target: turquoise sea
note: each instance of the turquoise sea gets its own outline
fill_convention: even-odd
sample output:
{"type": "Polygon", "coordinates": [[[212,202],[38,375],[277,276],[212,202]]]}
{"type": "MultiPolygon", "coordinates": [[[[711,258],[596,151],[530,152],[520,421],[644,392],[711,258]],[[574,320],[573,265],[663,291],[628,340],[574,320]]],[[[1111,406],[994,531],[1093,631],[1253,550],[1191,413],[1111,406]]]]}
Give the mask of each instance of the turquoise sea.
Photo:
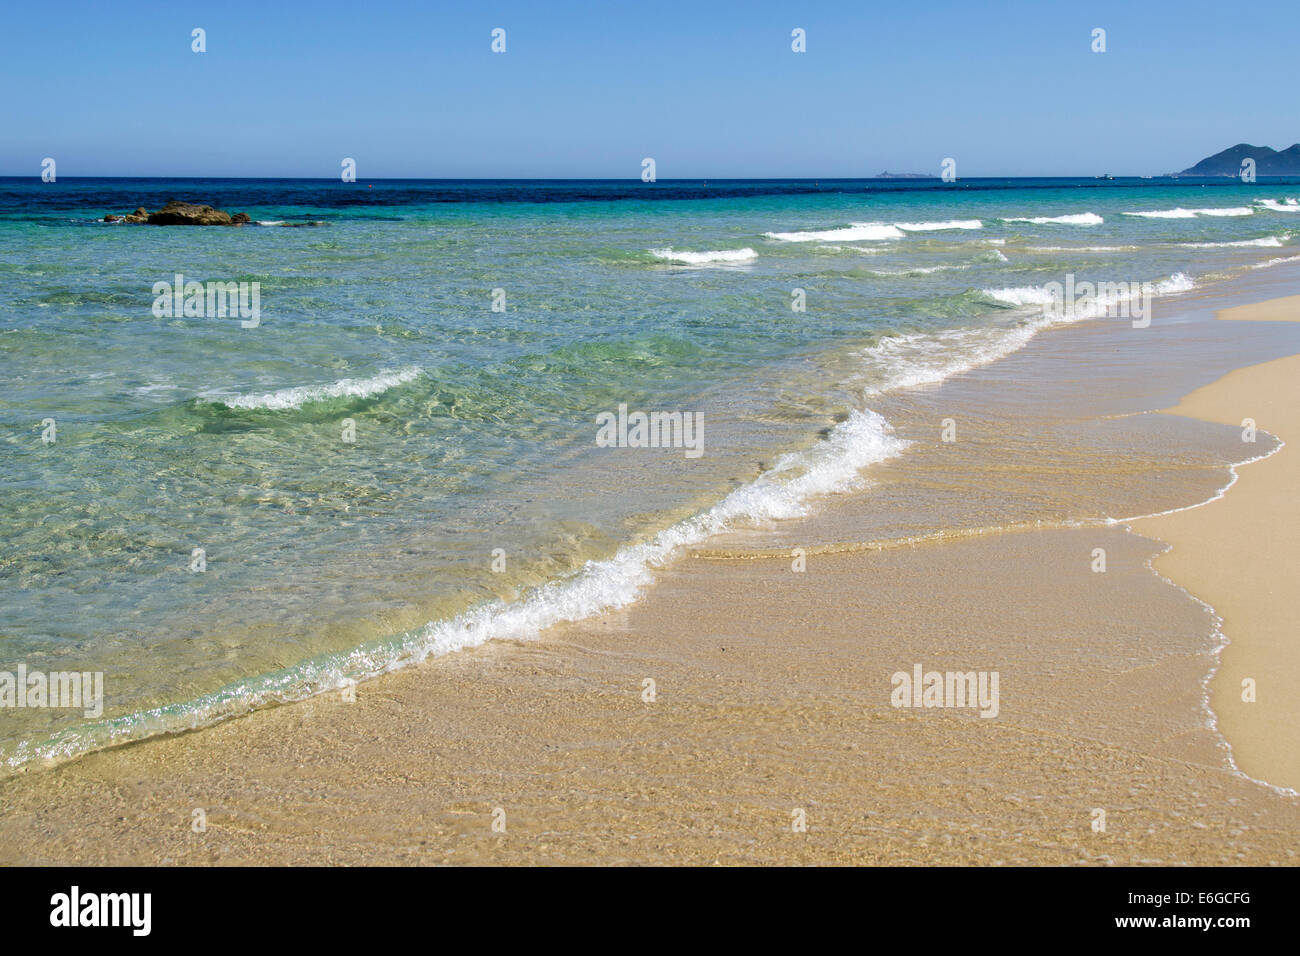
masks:
{"type": "Polygon", "coordinates": [[[871,403],[882,391],[923,386],[1013,351],[1046,325],[1099,317],[1096,309],[1046,317],[1044,287],[1058,281],[1149,283],[1153,295],[1173,297],[1240,273],[1300,259],[1300,184],[1293,180],[1060,179],[636,182],[6,179],[0,191],[0,672],[103,672],[104,714],[51,707],[0,711],[0,763],[11,769],[142,736],[202,725],[264,704],[308,696],[434,655],[611,609],[633,600],[655,566],[713,534],[807,513],[822,496],[853,489],[861,469],[903,448],[871,403]],[[699,415],[703,450],[598,446],[598,416],[626,410],[699,415]],[[258,284],[261,322],[250,329],[231,316],[155,314],[156,284],[185,281],[258,284]],[[255,223],[237,228],[163,228],[101,221],[176,197],[249,213],[255,223]]]}

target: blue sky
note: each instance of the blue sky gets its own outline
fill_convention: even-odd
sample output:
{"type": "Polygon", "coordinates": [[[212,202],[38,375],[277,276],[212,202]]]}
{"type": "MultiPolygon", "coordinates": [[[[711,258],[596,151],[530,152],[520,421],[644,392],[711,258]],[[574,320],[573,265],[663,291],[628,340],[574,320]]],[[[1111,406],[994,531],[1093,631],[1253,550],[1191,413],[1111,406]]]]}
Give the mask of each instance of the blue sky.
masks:
{"type": "Polygon", "coordinates": [[[642,157],[655,157],[659,178],[872,176],[882,170],[937,173],[942,158],[954,157],[959,176],[1159,173],[1183,168],[1213,152],[1241,141],[1282,148],[1300,139],[1295,47],[1300,3],[1288,2],[898,2],[531,2],[120,2],[7,5],[0,77],[7,92],[0,175],[39,175],[42,158],[55,157],[60,175],[337,176],[343,156],[357,159],[359,177],[639,177],[642,157]],[[792,53],[790,33],[797,26],[807,33],[807,53],[792,53]],[[207,53],[191,52],[191,29],[206,29],[207,53]],[[507,53],[489,50],[494,27],[506,29],[507,53]],[[1107,53],[1090,51],[1094,27],[1107,30],[1107,53]]]}

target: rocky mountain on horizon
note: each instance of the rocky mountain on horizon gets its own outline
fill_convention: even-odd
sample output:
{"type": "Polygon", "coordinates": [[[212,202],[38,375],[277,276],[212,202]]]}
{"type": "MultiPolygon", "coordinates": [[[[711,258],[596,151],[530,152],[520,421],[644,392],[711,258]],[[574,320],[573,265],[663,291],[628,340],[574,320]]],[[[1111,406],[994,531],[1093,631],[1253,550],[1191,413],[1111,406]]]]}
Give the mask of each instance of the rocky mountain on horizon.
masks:
{"type": "Polygon", "coordinates": [[[1204,159],[1175,176],[1239,176],[1244,158],[1254,158],[1256,176],[1300,176],[1300,142],[1284,150],[1278,151],[1266,146],[1258,146],[1242,143],[1231,147],[1204,159]]]}

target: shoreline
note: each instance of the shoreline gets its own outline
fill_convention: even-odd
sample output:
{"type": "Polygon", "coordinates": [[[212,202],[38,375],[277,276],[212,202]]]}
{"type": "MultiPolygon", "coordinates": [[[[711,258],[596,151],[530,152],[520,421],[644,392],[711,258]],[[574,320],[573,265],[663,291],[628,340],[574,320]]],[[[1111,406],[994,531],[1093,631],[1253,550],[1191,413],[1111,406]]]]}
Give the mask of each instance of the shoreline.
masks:
{"type": "MultiPolygon", "coordinates": [[[[925,864],[1294,863],[1300,843],[1300,803],[1244,778],[1225,761],[1221,734],[1206,726],[1200,695],[1215,658],[1213,616],[1178,577],[1151,574],[1158,544],[1122,526],[982,526],[880,549],[851,550],[860,526],[847,522],[848,550],[835,522],[914,482],[916,462],[900,460],[872,469],[874,490],[836,503],[836,519],[814,518],[691,550],[655,573],[655,582],[635,604],[548,629],[539,640],[497,640],[365,681],[350,701],[333,692],[184,733],[154,737],[0,781],[0,863],[910,863],[925,864]],[[997,720],[966,712],[899,709],[890,703],[890,675],[918,666],[1000,672],[1004,697],[997,720]],[[782,540],[807,541],[807,569],[795,574],[782,540]],[[1082,559],[1101,544],[1109,555],[1108,574],[1094,575],[1082,559]],[[1092,825],[1097,808],[1109,812],[1110,828],[1099,833],[1092,825]],[[806,833],[790,828],[794,811],[806,813],[806,833]],[[491,828],[499,809],[510,823],[504,834],[491,828]]],[[[1001,373],[989,366],[948,387],[894,400],[904,438],[923,435],[933,397],[979,390],[1035,360],[1019,353],[1001,373]]],[[[1072,331],[1102,350],[1112,331],[1102,324],[1072,331]]],[[[1132,424],[1201,435],[1203,425],[1171,421],[1132,424]]],[[[1007,490],[1025,489],[1032,470],[1009,477],[1007,490]]],[[[951,480],[970,493],[966,471],[951,480]]]]}
{"type": "MultiPolygon", "coordinates": [[[[1238,427],[1246,437],[1245,420],[1284,443],[1269,453],[1236,465],[1234,482],[1219,496],[1193,508],[1131,520],[1129,526],[1170,546],[1152,561],[1153,569],[1208,604],[1220,618],[1224,642],[1218,667],[1209,681],[1208,702],[1212,717],[1230,746],[1234,762],[1244,774],[1269,785],[1296,791],[1300,786],[1300,749],[1294,746],[1295,727],[1300,726],[1300,645],[1294,640],[1294,611],[1285,596],[1298,556],[1295,546],[1300,513],[1290,496],[1300,479],[1294,444],[1300,434],[1300,356],[1290,356],[1236,370],[1184,397],[1177,405],[1158,412],[1238,427]],[[1256,700],[1247,701],[1243,680],[1254,680],[1256,700]]],[[[1300,321],[1300,295],[1220,310],[1220,321],[1300,321]]]]}

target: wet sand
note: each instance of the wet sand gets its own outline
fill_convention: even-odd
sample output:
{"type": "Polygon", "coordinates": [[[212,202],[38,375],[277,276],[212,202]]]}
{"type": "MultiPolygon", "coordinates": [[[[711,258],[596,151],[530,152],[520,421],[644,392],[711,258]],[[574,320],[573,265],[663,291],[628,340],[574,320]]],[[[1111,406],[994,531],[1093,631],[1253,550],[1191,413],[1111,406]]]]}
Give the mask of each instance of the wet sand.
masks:
{"type": "MultiPolygon", "coordinates": [[[[1300,563],[1300,507],[1295,496],[1300,482],[1300,355],[1238,370],[1187,396],[1168,412],[1240,428],[1245,450],[1259,437],[1248,426],[1278,437],[1288,443],[1264,459],[1240,466],[1238,480],[1224,496],[1201,507],[1133,522],[1133,528],[1170,544],[1170,550],[1156,559],[1154,567],[1215,608],[1229,643],[1222,654],[1222,665],[1211,686],[1211,704],[1238,766],[1249,775],[1282,786],[1300,789],[1300,638],[1293,580],[1300,563]]],[[[1223,310],[1219,318],[1249,321],[1300,321],[1300,295],[1223,310]]]]}
{"type": "Polygon", "coordinates": [[[42,798],[7,783],[4,861],[111,863],[1046,863],[1292,863],[1300,821],[1294,803],[1232,774],[1196,712],[1208,648],[1190,637],[1206,615],[1169,586],[1150,599],[1149,542],[1118,529],[1026,533],[813,561],[801,575],[786,560],[726,561],[687,559],[663,575],[649,598],[622,615],[564,629],[535,643],[491,645],[362,685],[354,704],[332,697],[262,712],[208,730],[96,754],[53,773],[42,798]],[[993,720],[967,712],[891,708],[891,673],[914,665],[1001,670],[1001,713],[993,720]],[[1111,554],[1104,601],[1098,606],[1096,578],[1079,558],[1100,542],[1111,554]],[[1101,626],[1115,608],[1132,608],[1122,629],[1101,626]],[[206,833],[190,829],[195,809],[206,813],[206,833]],[[1106,811],[1106,832],[1092,832],[1096,809],[1106,811]],[[495,809],[504,811],[505,833],[492,831],[495,809]],[[643,699],[645,678],[655,680],[655,702],[643,699]],[[799,809],[806,813],[807,832],[791,828],[799,809]]]}
{"type": "MultiPolygon", "coordinates": [[[[363,863],[1293,864],[1300,852],[1300,799],[1237,773],[1203,703],[1220,644],[1213,614],[1150,566],[1166,545],[1106,519],[1194,503],[1222,488],[1242,455],[1236,429],[1179,416],[1146,414],[1237,366],[1300,350],[1292,328],[1209,322],[1214,312],[1248,293],[1228,290],[1198,304],[1208,321],[1180,326],[1184,314],[1168,312],[1148,336],[1105,321],[1045,333],[1014,357],[935,386],[875,402],[913,447],[868,473],[869,488],[830,502],[809,518],[717,540],[664,568],[641,600],[621,611],[550,630],[531,642],[495,642],[361,684],[352,703],[335,694],[268,710],[189,734],[148,740],[0,782],[0,863],[363,863]],[[973,707],[894,707],[893,675],[922,670],[998,673],[998,716],[986,719],[973,707]],[[937,423],[956,418],[960,440],[941,443],[937,423]]],[[[1268,536],[1241,560],[1279,558],[1268,536]]],[[[1295,723],[1270,739],[1294,749],[1295,723]]],[[[1156,566],[1195,592],[1176,569],[1156,566]]]]}

